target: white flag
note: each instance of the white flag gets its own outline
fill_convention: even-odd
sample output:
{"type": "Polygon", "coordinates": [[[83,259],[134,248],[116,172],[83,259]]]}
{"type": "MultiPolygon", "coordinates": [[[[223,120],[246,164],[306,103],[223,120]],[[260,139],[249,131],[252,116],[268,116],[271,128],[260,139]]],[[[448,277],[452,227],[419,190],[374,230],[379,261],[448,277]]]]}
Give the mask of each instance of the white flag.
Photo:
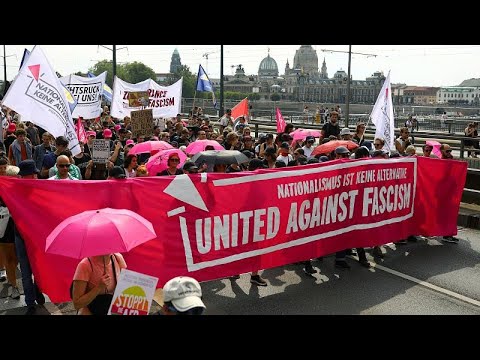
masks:
{"type": "Polygon", "coordinates": [[[23,121],[29,121],[41,127],[56,137],[64,135],[69,142],[69,147],[73,155],[80,154],[79,142],[77,137],[70,110],[65,94],[62,83],[51,66],[40,47],[35,46],[27,60],[24,63],[8,91],[3,100],[3,105],[12,109],[21,115],[23,121]]]}
{"type": "Polygon", "coordinates": [[[144,109],[152,109],[154,118],[165,117],[174,117],[181,112],[182,83],[183,78],[169,86],[160,86],[151,79],[147,79],[139,83],[132,84],[115,77],[113,88],[113,98],[111,108],[111,116],[122,119],[126,116],[130,116],[130,112],[136,110],[141,110],[142,107],[129,107],[128,96],[129,92],[138,92],[147,91],[149,95],[149,105],[144,109]]]}
{"type": "Polygon", "coordinates": [[[73,118],[81,117],[85,119],[91,119],[96,118],[101,115],[103,109],[101,107],[101,96],[103,93],[103,89],[107,72],[106,71],[95,77],[86,77],[78,76],[73,74],[68,76],[62,77],[60,80],[70,92],[77,102],[72,115],[73,118]]]}
{"type": "Polygon", "coordinates": [[[390,72],[389,72],[381,90],[371,113],[370,118],[376,128],[375,138],[383,138],[385,141],[384,150],[390,151],[395,149],[394,142],[395,139],[394,134],[394,119],[392,99],[390,80],[390,72]]]}

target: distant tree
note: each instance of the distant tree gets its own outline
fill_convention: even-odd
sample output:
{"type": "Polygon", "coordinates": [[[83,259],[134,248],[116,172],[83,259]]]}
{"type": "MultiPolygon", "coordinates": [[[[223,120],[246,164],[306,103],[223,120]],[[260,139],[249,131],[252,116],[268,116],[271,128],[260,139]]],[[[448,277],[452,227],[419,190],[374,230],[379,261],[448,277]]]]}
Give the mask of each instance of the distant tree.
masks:
{"type": "Polygon", "coordinates": [[[282,98],[281,97],[279,94],[275,93],[272,93],[274,94],[271,94],[270,99],[273,101],[278,101],[282,98]]]}
{"type": "MultiPolygon", "coordinates": [[[[117,64],[116,71],[116,75],[121,79],[130,83],[137,83],[145,80],[149,78],[156,80],[156,76],[154,70],[142,63],[138,62],[132,62],[134,63],[117,64]]],[[[113,86],[113,65],[112,61],[108,60],[102,60],[88,70],[97,76],[105,71],[107,71],[106,83],[111,87],[113,86]]]]}
{"type": "MultiPolygon", "coordinates": [[[[121,79],[130,83],[137,83],[145,80],[150,78],[156,82],[156,76],[154,70],[142,63],[138,62],[131,63],[126,63],[120,65],[124,72],[124,76],[126,77],[121,79]]],[[[118,72],[118,65],[117,67],[117,74],[118,72]]]]}
{"type": "Polygon", "coordinates": [[[182,98],[193,98],[195,94],[195,90],[196,82],[197,75],[191,72],[187,65],[182,65],[181,67],[177,68],[176,72],[168,77],[167,81],[170,85],[174,83],[183,77],[182,90],[182,98]]]}
{"type": "Polygon", "coordinates": [[[88,75],[84,73],[83,73],[80,71],[77,72],[73,75],[75,75],[83,77],[87,77],[88,75]]]}
{"type": "Polygon", "coordinates": [[[261,97],[260,94],[256,93],[252,93],[248,95],[248,99],[251,100],[260,100],[261,97]]]}

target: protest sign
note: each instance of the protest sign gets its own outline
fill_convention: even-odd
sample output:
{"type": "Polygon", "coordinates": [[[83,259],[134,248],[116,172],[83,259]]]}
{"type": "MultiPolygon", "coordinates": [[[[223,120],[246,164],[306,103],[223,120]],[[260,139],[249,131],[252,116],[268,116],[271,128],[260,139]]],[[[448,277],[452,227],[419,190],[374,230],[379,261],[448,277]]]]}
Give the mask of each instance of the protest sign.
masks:
{"type": "Polygon", "coordinates": [[[129,92],[128,95],[128,102],[130,107],[147,107],[149,104],[149,96],[147,91],[140,91],[138,92],[129,92]]]}
{"type": "Polygon", "coordinates": [[[92,159],[94,163],[98,163],[105,164],[109,158],[110,156],[110,142],[106,140],[102,139],[95,139],[94,141],[93,139],[92,152],[92,159]]]}
{"type": "Polygon", "coordinates": [[[158,278],[136,272],[126,269],[122,269],[120,274],[111,304],[107,315],[148,315],[151,307],[158,279],[158,278]]]}
{"type": "Polygon", "coordinates": [[[131,111],[131,128],[132,134],[134,138],[141,136],[151,135],[153,131],[153,118],[152,109],[147,109],[145,110],[131,111]]]}

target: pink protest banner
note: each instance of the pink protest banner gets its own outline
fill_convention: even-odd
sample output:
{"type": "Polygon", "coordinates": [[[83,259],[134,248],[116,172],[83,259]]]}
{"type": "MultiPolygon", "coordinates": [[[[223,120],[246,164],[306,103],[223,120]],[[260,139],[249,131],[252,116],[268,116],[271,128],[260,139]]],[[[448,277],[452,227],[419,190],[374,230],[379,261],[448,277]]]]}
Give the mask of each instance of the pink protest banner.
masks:
{"type": "Polygon", "coordinates": [[[343,160],[282,170],[266,170],[236,174],[203,174],[107,181],[53,181],[0,178],[0,194],[8,206],[25,241],[34,273],[42,290],[55,302],[69,301],[69,286],[78,261],[58,255],[45,254],[45,238],[65,218],[87,210],[109,207],[130,209],[152,222],[158,237],[139,246],[124,255],[129,269],[159,278],[158,287],[177,275],[189,275],[200,281],[212,280],[236,274],[279,266],[332,253],[347,248],[373,246],[405,238],[410,235],[456,235],[456,220],[466,175],[466,162],[412,157],[386,160],[343,160]]]}

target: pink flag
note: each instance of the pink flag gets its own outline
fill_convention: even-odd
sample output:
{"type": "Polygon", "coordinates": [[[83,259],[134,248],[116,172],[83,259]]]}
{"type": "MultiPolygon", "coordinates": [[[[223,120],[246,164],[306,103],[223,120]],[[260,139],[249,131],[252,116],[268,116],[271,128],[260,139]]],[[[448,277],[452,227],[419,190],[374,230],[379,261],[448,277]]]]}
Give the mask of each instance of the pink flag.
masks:
{"type": "Polygon", "coordinates": [[[87,141],[87,138],[85,130],[82,122],[82,118],[80,116],[77,121],[77,136],[80,142],[82,142],[84,145],[87,141]]]}
{"type": "Polygon", "coordinates": [[[278,133],[283,132],[286,126],[286,123],[279,109],[278,107],[276,110],[277,134],[278,133]]]}

